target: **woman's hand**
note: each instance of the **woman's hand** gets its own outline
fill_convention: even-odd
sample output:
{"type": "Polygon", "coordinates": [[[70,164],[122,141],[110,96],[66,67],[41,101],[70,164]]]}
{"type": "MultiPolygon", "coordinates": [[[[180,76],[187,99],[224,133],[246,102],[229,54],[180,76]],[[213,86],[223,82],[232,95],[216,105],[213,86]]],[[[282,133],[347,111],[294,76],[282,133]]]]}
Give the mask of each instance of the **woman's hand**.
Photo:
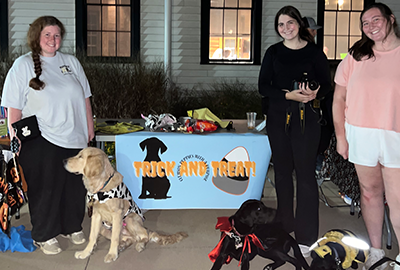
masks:
{"type": "Polygon", "coordinates": [[[348,159],[348,143],[346,139],[344,138],[337,138],[337,142],[336,149],[337,151],[345,160],[348,159]]]}
{"type": "Polygon", "coordinates": [[[91,105],[90,98],[86,98],[85,100],[86,110],[87,123],[88,133],[88,144],[94,139],[95,135],[94,124],[92,110],[91,105]]]}
{"type": "Polygon", "coordinates": [[[300,90],[302,90],[302,93],[305,95],[311,96],[315,97],[313,98],[314,100],[320,88],[320,86],[318,86],[318,88],[314,90],[312,90],[309,88],[309,84],[307,83],[300,83],[299,86],[300,90]]]}
{"type": "Polygon", "coordinates": [[[294,90],[290,92],[287,92],[285,96],[287,100],[292,100],[300,102],[306,103],[316,98],[316,91],[308,90],[304,90],[300,89],[298,90],[294,90]]]}
{"type": "Polygon", "coordinates": [[[19,155],[21,148],[22,147],[21,142],[17,136],[16,136],[14,128],[13,129],[12,124],[22,119],[22,110],[17,109],[10,107],[8,107],[7,110],[7,115],[8,113],[7,120],[8,123],[9,137],[11,141],[15,137],[19,144],[19,149],[17,153],[15,154],[19,155]]]}
{"type": "Polygon", "coordinates": [[[285,96],[287,100],[292,100],[300,102],[306,103],[315,99],[319,90],[320,86],[315,90],[311,90],[308,85],[308,83],[300,83],[299,85],[299,89],[297,90],[289,91],[285,89],[282,90],[288,93],[285,96]]]}

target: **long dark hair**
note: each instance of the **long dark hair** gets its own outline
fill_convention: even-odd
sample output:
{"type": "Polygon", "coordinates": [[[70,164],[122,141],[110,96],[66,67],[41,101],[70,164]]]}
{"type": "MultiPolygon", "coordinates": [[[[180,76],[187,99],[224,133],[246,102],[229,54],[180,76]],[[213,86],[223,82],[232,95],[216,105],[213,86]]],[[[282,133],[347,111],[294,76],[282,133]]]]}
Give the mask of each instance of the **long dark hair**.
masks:
{"type": "Polygon", "coordinates": [[[282,15],[286,15],[296,20],[300,27],[299,30],[299,37],[304,40],[310,42],[314,42],[314,39],[305,26],[304,21],[303,23],[302,17],[298,9],[292,6],[283,6],[278,12],[275,17],[275,29],[276,33],[280,36],[280,34],[278,30],[279,17],[282,15]]]}
{"type": "Polygon", "coordinates": [[[349,53],[351,54],[356,61],[361,61],[365,55],[369,59],[374,57],[374,53],[372,48],[375,42],[366,36],[362,30],[362,18],[365,12],[373,8],[376,8],[380,10],[380,12],[387,22],[386,33],[384,40],[385,41],[390,33],[393,31],[398,38],[400,38],[400,31],[396,19],[391,10],[388,6],[382,3],[374,3],[365,8],[360,15],[360,27],[362,34],[362,38],[358,41],[349,49],[349,53]],[[390,22],[393,18],[393,24],[390,22]]]}
{"type": "Polygon", "coordinates": [[[34,68],[36,76],[30,80],[29,85],[32,88],[36,90],[40,90],[45,87],[45,83],[39,79],[42,72],[40,57],[41,50],[40,43],[40,36],[43,29],[48,26],[58,26],[60,29],[61,39],[63,39],[65,33],[65,29],[62,23],[56,18],[52,16],[43,16],[36,19],[30,26],[27,35],[27,39],[28,45],[32,52],[32,57],[34,64],[34,68]]]}

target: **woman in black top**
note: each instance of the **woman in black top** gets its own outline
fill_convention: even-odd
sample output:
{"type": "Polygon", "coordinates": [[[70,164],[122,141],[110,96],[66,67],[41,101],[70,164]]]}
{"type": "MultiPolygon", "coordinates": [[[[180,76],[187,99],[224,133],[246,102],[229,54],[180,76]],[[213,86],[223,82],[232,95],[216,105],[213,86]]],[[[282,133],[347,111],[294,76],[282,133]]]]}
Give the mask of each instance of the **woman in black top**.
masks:
{"type": "Polygon", "coordinates": [[[287,232],[295,231],[295,236],[305,256],[309,256],[308,248],[317,240],[319,224],[318,213],[319,200],[317,183],[315,179],[315,167],[321,127],[319,123],[320,115],[318,107],[318,100],[325,96],[331,89],[329,66],[325,53],[314,44],[312,37],[304,26],[300,12],[292,6],[284,6],[275,16],[275,30],[284,40],[269,47],[266,52],[261,67],[259,77],[259,93],[268,100],[267,132],[271,146],[274,166],[277,200],[278,216],[287,232]],[[309,82],[314,80],[320,84],[316,90],[311,90],[308,83],[297,83],[303,81],[305,73],[309,82]],[[294,169],[296,173],[296,209],[294,214],[294,188],[292,174],[294,169]]]}

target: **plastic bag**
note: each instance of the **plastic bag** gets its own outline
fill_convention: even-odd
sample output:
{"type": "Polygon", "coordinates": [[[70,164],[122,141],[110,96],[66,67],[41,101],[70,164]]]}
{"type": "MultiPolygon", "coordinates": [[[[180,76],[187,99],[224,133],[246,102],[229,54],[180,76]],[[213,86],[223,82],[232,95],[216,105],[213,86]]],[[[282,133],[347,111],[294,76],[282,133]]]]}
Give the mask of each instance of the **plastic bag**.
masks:
{"type": "Polygon", "coordinates": [[[218,126],[213,122],[212,121],[195,119],[187,119],[185,122],[185,127],[187,132],[211,132],[216,130],[218,126]]]}
{"type": "Polygon", "coordinates": [[[172,114],[166,113],[159,115],[153,115],[151,114],[146,117],[142,114],[141,117],[145,120],[145,124],[150,130],[151,131],[155,131],[159,130],[164,131],[175,131],[177,127],[177,120],[172,114]]]}
{"type": "Polygon", "coordinates": [[[4,233],[0,231],[0,250],[3,252],[10,250],[11,252],[15,252],[15,251],[27,253],[28,252],[33,252],[36,248],[33,242],[31,235],[31,231],[27,231],[23,225],[21,225],[17,227],[12,227],[10,230],[10,236],[9,236],[4,233]]]}
{"type": "Polygon", "coordinates": [[[227,128],[229,131],[230,127],[231,129],[232,123],[231,121],[222,121],[207,108],[202,108],[200,109],[199,109],[187,111],[189,117],[191,117],[195,119],[207,120],[218,123],[222,128],[227,128]]]}

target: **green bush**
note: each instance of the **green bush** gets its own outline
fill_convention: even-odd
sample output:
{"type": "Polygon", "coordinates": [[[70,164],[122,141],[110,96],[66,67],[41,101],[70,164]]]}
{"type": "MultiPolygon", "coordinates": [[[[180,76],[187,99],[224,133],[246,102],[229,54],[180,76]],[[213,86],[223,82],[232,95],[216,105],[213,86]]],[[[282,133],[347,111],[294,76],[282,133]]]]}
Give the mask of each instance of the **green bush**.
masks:
{"type": "MultiPolygon", "coordinates": [[[[246,118],[246,112],[252,111],[256,112],[260,119],[262,118],[261,98],[255,86],[236,80],[231,82],[223,79],[210,85],[211,90],[202,90],[198,91],[198,96],[194,105],[198,108],[207,107],[217,116],[221,119],[242,119],[246,118]]],[[[191,109],[197,109],[192,107],[191,109]]]]}
{"type": "MultiPolygon", "coordinates": [[[[93,60],[77,55],[81,63],[91,86],[93,114],[98,118],[114,118],[121,119],[140,118],[141,115],[170,113],[177,117],[186,116],[188,110],[197,109],[207,107],[220,119],[241,119],[246,118],[246,111],[256,111],[260,119],[262,117],[261,108],[261,99],[255,87],[238,80],[232,81],[222,80],[206,87],[199,85],[191,89],[187,89],[177,86],[173,81],[169,80],[162,62],[150,63],[139,62],[129,63],[119,61],[106,63],[93,60]]],[[[4,57],[0,65],[0,86],[2,90],[6,74],[17,56],[4,57]]]]}

